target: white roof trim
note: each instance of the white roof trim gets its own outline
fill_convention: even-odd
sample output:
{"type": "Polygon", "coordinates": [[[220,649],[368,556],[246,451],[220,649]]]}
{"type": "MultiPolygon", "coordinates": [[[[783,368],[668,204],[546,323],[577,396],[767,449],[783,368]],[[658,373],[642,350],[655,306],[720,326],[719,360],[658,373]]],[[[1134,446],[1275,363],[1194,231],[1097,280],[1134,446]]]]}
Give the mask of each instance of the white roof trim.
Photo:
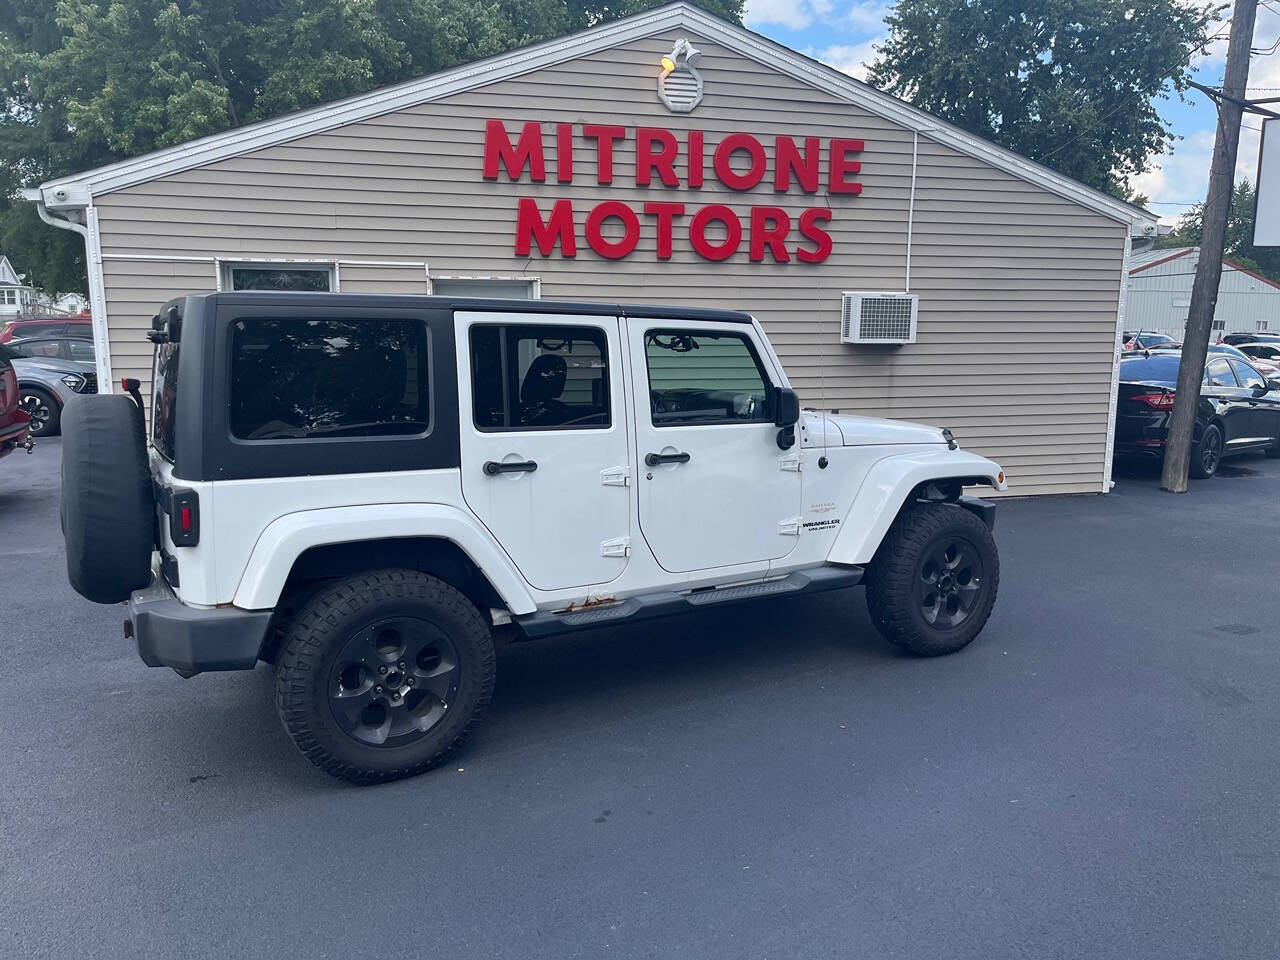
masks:
{"type": "Polygon", "coordinates": [[[1154,236],[1157,217],[940,120],[927,113],[748,30],[722,21],[682,1],[648,12],[425,77],[210,136],[42,184],[39,193],[48,209],[83,207],[96,196],[268,147],[515,77],[672,29],[689,29],[755,61],[1027,181],[1103,215],[1154,236]]]}

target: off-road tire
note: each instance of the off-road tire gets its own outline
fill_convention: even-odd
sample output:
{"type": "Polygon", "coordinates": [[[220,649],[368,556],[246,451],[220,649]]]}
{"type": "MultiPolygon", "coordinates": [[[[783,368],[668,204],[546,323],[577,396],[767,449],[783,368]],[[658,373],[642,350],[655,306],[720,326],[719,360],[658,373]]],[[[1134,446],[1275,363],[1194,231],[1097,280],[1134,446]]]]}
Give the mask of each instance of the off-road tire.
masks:
{"type": "Polygon", "coordinates": [[[1189,476],[1199,479],[1207,479],[1215,475],[1220,464],[1225,447],[1223,434],[1219,425],[1211,423],[1206,426],[1199,439],[1193,444],[1189,466],[1189,476]]]}
{"type": "Polygon", "coordinates": [[[414,776],[440,764],[463,743],[478,723],[491,697],[495,674],[495,653],[490,631],[479,611],[460,591],[436,577],[410,570],[381,570],[338,581],[312,595],[288,626],[275,665],[277,711],[286,731],[303,754],[324,771],[340,779],[362,785],[414,776]],[[366,626],[396,616],[424,620],[448,636],[458,657],[459,677],[456,699],[442,719],[415,742],[399,746],[374,746],[360,741],[342,728],[331,704],[329,689],[331,670],[347,642],[366,626]]]}
{"type": "Polygon", "coordinates": [[[994,540],[985,523],[969,511],[954,505],[922,503],[907,507],[894,522],[868,568],[865,580],[868,609],[873,622],[884,637],[901,648],[919,656],[937,656],[953,653],[967,646],[985,626],[995,602],[999,581],[999,558],[994,540]],[[981,561],[983,582],[973,606],[963,621],[953,628],[941,628],[927,621],[915,592],[916,584],[930,551],[950,538],[959,539],[973,547],[981,561]]]}
{"type": "Polygon", "coordinates": [[[85,598],[103,604],[127,601],[131,592],[149,585],[156,523],[155,508],[145,440],[139,425],[139,410],[131,397],[119,393],[78,397],[62,411],[61,503],[60,511],[70,585],[85,598]]]}

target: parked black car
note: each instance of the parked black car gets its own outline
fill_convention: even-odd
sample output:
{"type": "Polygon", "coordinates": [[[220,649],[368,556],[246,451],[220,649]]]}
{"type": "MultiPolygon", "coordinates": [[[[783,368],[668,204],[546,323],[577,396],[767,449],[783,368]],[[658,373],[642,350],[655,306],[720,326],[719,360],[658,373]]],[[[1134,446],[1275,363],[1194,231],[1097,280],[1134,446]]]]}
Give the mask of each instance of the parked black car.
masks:
{"type": "MultiPolygon", "coordinates": [[[[1271,457],[1280,456],[1280,382],[1266,379],[1247,362],[1231,357],[1209,355],[1194,430],[1190,474],[1201,479],[1214,475],[1222,458],[1249,451],[1264,451],[1271,457]]],[[[1134,353],[1121,357],[1115,444],[1116,456],[1163,458],[1175,395],[1180,353],[1134,353]]]]}
{"type": "Polygon", "coordinates": [[[1236,332],[1223,335],[1222,342],[1235,346],[1245,343],[1273,342],[1280,343],[1280,333],[1256,332],[1236,332]]]}
{"type": "Polygon", "coordinates": [[[1122,335],[1122,345],[1129,350],[1139,350],[1155,348],[1175,342],[1175,338],[1169,335],[1152,331],[1124,331],[1122,335]]]}

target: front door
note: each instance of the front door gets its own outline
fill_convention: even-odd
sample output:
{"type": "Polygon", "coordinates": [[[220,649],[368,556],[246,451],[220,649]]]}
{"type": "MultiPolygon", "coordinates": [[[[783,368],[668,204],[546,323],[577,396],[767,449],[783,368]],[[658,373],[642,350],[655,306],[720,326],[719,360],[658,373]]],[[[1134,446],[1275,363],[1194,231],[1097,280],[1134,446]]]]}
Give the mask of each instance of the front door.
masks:
{"type": "Polygon", "coordinates": [[[639,528],[661,566],[672,573],[768,562],[788,555],[798,542],[801,493],[798,447],[788,452],[778,448],[772,408],[772,383],[751,325],[723,322],[691,323],[631,318],[626,321],[636,408],[636,462],[639,473],[639,528]]]}
{"type": "Polygon", "coordinates": [[[546,591],[608,582],[619,576],[627,564],[630,515],[627,480],[629,459],[618,318],[537,314],[524,315],[457,312],[463,496],[468,504],[493,534],[531,585],[546,591]]]}

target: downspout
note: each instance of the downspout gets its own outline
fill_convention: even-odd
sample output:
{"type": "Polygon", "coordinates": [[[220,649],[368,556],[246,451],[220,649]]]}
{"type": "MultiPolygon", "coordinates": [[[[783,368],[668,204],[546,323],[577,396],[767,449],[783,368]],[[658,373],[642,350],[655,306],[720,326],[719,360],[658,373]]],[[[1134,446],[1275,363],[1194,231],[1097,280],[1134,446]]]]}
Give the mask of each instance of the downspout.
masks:
{"type": "Polygon", "coordinates": [[[72,212],[79,210],[85,222],[79,222],[48,209],[38,188],[22,190],[22,196],[36,204],[37,213],[42,221],[56,228],[74,231],[83,237],[85,245],[95,357],[99,393],[114,393],[112,375],[104,280],[96,210],[90,200],[84,207],[71,208],[72,212]]]}
{"type": "Polygon", "coordinates": [[[918,145],[919,131],[915,129],[913,136],[911,178],[906,239],[906,254],[904,291],[909,293],[911,285],[911,259],[913,232],[914,209],[916,189],[918,145]]]}

